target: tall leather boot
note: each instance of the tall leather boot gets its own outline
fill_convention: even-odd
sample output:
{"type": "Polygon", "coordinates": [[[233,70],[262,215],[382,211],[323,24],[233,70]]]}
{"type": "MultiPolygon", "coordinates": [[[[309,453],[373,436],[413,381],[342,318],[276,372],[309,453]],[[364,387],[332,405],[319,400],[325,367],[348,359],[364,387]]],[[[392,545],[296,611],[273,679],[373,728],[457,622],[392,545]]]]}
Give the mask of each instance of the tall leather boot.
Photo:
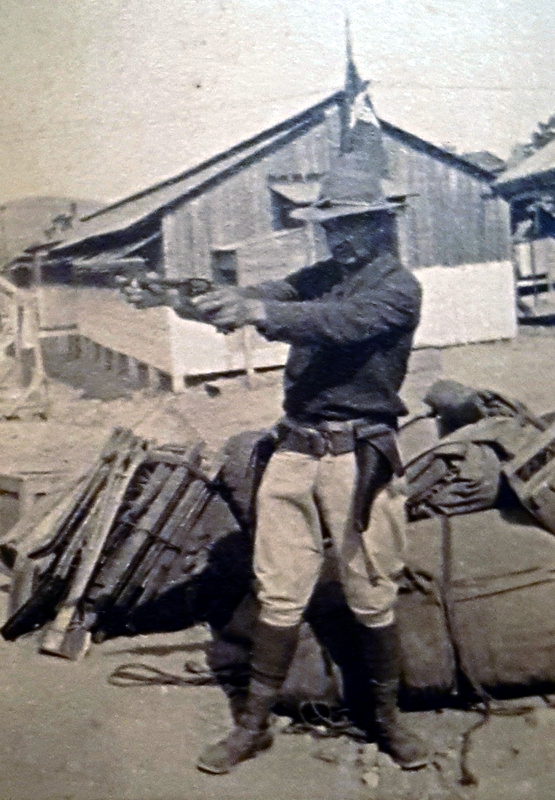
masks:
{"type": "Polygon", "coordinates": [[[259,606],[253,594],[248,593],[235,610],[233,615],[226,625],[218,629],[212,628],[212,640],[207,653],[208,666],[214,674],[218,683],[228,698],[230,710],[234,724],[238,723],[240,716],[245,709],[251,673],[253,643],[252,639],[259,615],[259,606]]]}
{"type": "Polygon", "coordinates": [[[305,614],[305,619],[310,625],[317,639],[326,649],[334,663],[340,668],[342,687],[342,699],[351,722],[362,731],[366,730],[367,714],[364,713],[362,700],[367,694],[368,677],[363,659],[360,625],[347,603],[341,584],[337,581],[329,581],[317,585],[305,614]]]}
{"type": "Polygon", "coordinates": [[[276,702],[279,690],[284,681],[297,645],[298,635],[298,626],[285,627],[269,625],[260,621],[256,625],[253,641],[252,674],[244,709],[240,714],[233,729],[226,738],[206,748],[197,762],[198,769],[213,774],[223,774],[228,772],[237,764],[270,747],[274,738],[269,728],[270,711],[276,702]]]}
{"type": "Polygon", "coordinates": [[[361,643],[364,662],[369,680],[366,701],[367,729],[375,734],[378,745],[382,751],[390,755],[397,764],[404,769],[416,769],[426,766],[429,760],[428,751],[423,741],[414,733],[408,730],[400,714],[397,703],[400,673],[400,661],[396,625],[392,624],[384,627],[371,628],[360,626],[361,643]]]}

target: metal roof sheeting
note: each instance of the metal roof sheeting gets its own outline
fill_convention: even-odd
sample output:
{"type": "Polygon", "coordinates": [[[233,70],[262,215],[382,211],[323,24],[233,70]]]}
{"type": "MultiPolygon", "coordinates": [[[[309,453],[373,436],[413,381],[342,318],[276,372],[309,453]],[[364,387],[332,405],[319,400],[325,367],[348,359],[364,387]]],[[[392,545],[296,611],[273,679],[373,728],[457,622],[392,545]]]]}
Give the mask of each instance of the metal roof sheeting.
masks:
{"type": "Polygon", "coordinates": [[[343,93],[338,92],[301,113],[218,155],[170,179],[104,208],[84,219],[71,237],[52,249],[54,254],[61,254],[86,241],[123,231],[138,224],[184,198],[197,193],[206,185],[238,169],[243,164],[267,149],[287,141],[297,133],[302,133],[325,108],[337,103],[343,93]]]}
{"type": "Polygon", "coordinates": [[[555,178],[555,139],[529,157],[504,173],[497,182],[496,185],[502,188],[506,187],[510,184],[520,181],[528,181],[553,172],[555,178]]]}
{"type": "MultiPolygon", "coordinates": [[[[83,219],[71,237],[52,247],[52,255],[65,255],[97,239],[114,238],[128,230],[144,224],[148,235],[148,221],[156,219],[167,208],[189,197],[194,197],[211,184],[238,170],[241,166],[272,148],[285,143],[303,132],[321,118],[326,109],[341,103],[345,92],[338,91],[292,117],[226,150],[171,178],[105,207],[83,219]]],[[[421,151],[490,183],[494,180],[492,174],[477,166],[389,123],[380,120],[384,134],[401,140],[410,147],[421,151]]],[[[286,187],[283,183],[276,190],[295,203],[302,204],[313,202],[313,194],[317,190],[316,181],[296,186],[292,183],[286,187]]]]}

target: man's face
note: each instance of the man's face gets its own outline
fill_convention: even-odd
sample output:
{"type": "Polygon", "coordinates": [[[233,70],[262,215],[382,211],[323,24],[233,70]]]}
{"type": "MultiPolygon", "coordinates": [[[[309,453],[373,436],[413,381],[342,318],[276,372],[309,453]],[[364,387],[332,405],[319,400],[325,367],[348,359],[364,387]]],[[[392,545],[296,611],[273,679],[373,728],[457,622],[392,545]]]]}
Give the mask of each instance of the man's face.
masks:
{"type": "Polygon", "coordinates": [[[328,246],[334,260],[349,269],[355,269],[363,263],[373,259],[381,252],[385,252],[388,248],[392,247],[393,221],[389,212],[384,211],[361,214],[355,214],[328,220],[322,223],[326,235],[328,246]]]}
{"type": "Polygon", "coordinates": [[[360,243],[367,234],[369,222],[367,217],[353,216],[340,217],[326,221],[322,225],[325,231],[328,247],[334,260],[345,266],[354,266],[360,262],[360,243]]]}

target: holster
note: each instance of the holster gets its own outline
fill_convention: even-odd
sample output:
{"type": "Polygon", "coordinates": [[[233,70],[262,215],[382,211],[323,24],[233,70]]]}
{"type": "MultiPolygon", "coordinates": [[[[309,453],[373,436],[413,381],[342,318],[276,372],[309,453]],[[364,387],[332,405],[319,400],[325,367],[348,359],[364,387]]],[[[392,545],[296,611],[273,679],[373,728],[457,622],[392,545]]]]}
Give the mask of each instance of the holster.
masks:
{"type": "Polygon", "coordinates": [[[361,532],[367,529],[369,523],[372,504],[379,490],[388,485],[394,471],[392,463],[381,450],[376,447],[372,440],[364,439],[358,441],[355,453],[357,465],[357,480],[353,500],[353,524],[356,531],[361,532]]]}

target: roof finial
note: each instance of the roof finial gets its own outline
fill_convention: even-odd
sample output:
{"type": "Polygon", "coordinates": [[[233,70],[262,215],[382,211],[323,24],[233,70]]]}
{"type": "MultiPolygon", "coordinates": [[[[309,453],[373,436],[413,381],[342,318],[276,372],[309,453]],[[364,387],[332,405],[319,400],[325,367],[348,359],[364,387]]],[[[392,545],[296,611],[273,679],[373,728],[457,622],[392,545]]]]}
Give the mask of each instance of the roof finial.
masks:
{"type": "Polygon", "coordinates": [[[340,152],[347,153],[358,150],[365,152],[367,157],[373,162],[373,167],[378,175],[383,176],[387,175],[387,160],[382,140],[380,124],[373,107],[372,101],[368,93],[369,81],[361,78],[354,61],[349,16],[345,12],[346,64],[345,82],[341,112],[341,131],[340,152]]]}
{"type": "Polygon", "coordinates": [[[347,63],[353,60],[352,45],[351,35],[350,20],[349,16],[347,11],[345,11],[345,30],[346,52],[346,59],[347,63]]]}
{"type": "Polygon", "coordinates": [[[345,93],[349,102],[352,102],[355,96],[366,89],[368,85],[368,81],[363,81],[359,74],[354,61],[350,24],[350,19],[346,12],[345,17],[346,60],[345,87],[345,93]]]}

